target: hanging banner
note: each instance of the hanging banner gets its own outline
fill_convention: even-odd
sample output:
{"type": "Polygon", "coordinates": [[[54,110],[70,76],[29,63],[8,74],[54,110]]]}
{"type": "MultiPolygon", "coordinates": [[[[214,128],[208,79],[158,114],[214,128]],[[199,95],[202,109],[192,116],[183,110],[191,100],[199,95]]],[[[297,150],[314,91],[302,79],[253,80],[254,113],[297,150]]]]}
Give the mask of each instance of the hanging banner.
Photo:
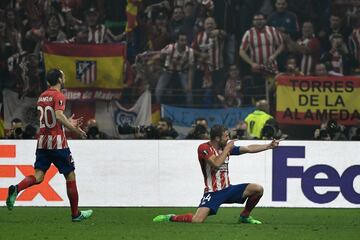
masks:
{"type": "Polygon", "coordinates": [[[276,97],[277,101],[276,108],[276,119],[279,123],[286,124],[318,125],[329,119],[335,119],[340,123],[346,125],[355,125],[359,123],[360,119],[360,78],[356,77],[303,77],[281,76],[277,80],[277,84],[276,97]]]}
{"type": "Polygon", "coordinates": [[[216,124],[223,125],[228,128],[234,128],[239,122],[244,120],[247,115],[254,111],[253,107],[230,108],[222,109],[211,109],[187,108],[175,107],[167,105],[161,105],[161,116],[170,118],[173,122],[173,126],[178,132],[182,136],[186,136],[190,130],[194,121],[198,118],[205,118],[208,122],[208,126],[211,127],[216,124]]]}
{"type": "Polygon", "coordinates": [[[84,44],[44,43],[43,48],[46,71],[53,68],[58,68],[64,71],[66,77],[66,81],[65,85],[66,89],[65,94],[68,100],[82,100],[97,99],[104,100],[119,99],[121,96],[121,90],[124,86],[124,65],[126,58],[126,44],[84,44]]]}

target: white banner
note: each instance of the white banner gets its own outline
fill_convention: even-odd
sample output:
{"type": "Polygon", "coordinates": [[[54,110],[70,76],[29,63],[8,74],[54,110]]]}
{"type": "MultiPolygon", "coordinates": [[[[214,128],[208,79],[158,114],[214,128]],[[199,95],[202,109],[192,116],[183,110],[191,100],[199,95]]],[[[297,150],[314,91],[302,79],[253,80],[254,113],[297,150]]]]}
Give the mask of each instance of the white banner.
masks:
{"type": "Polygon", "coordinates": [[[18,118],[23,121],[25,127],[26,124],[38,125],[37,111],[36,106],[37,98],[27,98],[29,97],[19,98],[19,94],[8,89],[5,89],[1,92],[3,93],[4,109],[4,113],[5,129],[11,129],[11,122],[14,118],[18,118]]]}
{"type": "MultiPolygon", "coordinates": [[[[202,196],[203,190],[203,178],[197,158],[197,146],[204,141],[168,140],[159,141],[155,140],[92,140],[71,140],[69,144],[75,160],[78,188],[81,206],[197,206],[202,196]]],[[[358,208],[360,204],[360,173],[359,142],[284,141],[277,150],[230,157],[230,180],[232,184],[252,182],[262,184],[265,190],[264,195],[258,206],[277,207],[311,207],[358,208]]],[[[11,184],[15,184],[22,180],[25,175],[30,175],[34,158],[36,141],[20,141],[0,140],[0,201],[4,202],[7,192],[7,187],[11,184]],[[8,148],[15,148],[16,155],[9,154],[8,148]]],[[[68,206],[64,177],[56,173],[56,168],[50,169],[43,185],[35,188],[30,188],[20,193],[16,205],[21,206],[68,206]]],[[[260,143],[265,141],[238,141],[235,145],[244,145],[260,143]]]]}
{"type": "MultiPolygon", "coordinates": [[[[136,102],[132,107],[128,109],[124,107],[117,101],[108,102],[102,101],[97,101],[96,104],[95,118],[97,121],[100,129],[104,132],[110,136],[121,137],[122,139],[125,135],[119,135],[118,131],[117,126],[127,124],[131,126],[136,126],[143,125],[147,126],[151,124],[151,94],[149,90],[146,90],[139,98],[136,102]]],[[[130,136],[133,138],[133,135],[130,136]]]]}

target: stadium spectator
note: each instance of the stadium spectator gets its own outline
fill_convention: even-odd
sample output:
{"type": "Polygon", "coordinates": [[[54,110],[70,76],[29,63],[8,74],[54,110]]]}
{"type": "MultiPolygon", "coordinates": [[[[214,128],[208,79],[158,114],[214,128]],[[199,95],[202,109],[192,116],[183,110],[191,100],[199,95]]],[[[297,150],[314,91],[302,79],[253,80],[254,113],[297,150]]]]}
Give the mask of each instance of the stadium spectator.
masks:
{"type": "Polygon", "coordinates": [[[65,97],[61,92],[65,82],[65,74],[60,70],[54,69],[49,71],[46,79],[51,87],[40,95],[37,105],[39,110],[40,130],[36,153],[36,160],[34,166],[35,171],[34,175],[26,176],[21,182],[16,185],[10,185],[6,202],[8,210],[12,210],[18,193],[25,189],[42,182],[47,171],[52,163],[56,166],[60,173],[64,174],[66,181],[67,192],[71,207],[72,222],[79,222],[92,216],[92,210],[78,211],[78,195],[74,170],[75,170],[74,163],[67,142],[63,127],[67,128],[81,137],[85,139],[86,133],[80,127],[82,119],[67,118],[63,112],[65,108],[65,97]],[[56,118],[48,119],[49,115],[56,118]],[[44,116],[44,114],[50,114],[44,116]]]}
{"type": "Polygon", "coordinates": [[[148,46],[149,50],[155,51],[159,51],[164,48],[164,47],[170,43],[170,35],[168,27],[168,21],[167,17],[163,12],[159,13],[155,20],[154,24],[151,24],[146,26],[148,33],[148,46]]]}
{"type": "Polygon", "coordinates": [[[315,69],[314,74],[316,76],[326,76],[330,75],[328,73],[328,71],[325,64],[323,63],[319,63],[315,65],[315,69]]]}
{"type": "Polygon", "coordinates": [[[276,11],[275,11],[271,14],[269,16],[267,20],[268,25],[271,26],[275,27],[280,31],[283,33],[288,34],[295,40],[298,36],[299,30],[299,26],[298,22],[297,17],[294,13],[288,10],[287,9],[288,4],[287,0],[276,0],[275,5],[276,11]]]}
{"type": "Polygon", "coordinates": [[[69,42],[86,43],[92,43],[96,44],[107,43],[117,42],[121,41],[125,39],[125,32],[118,35],[114,35],[104,24],[99,23],[99,12],[94,8],[92,7],[85,11],[85,20],[84,24],[81,20],[76,19],[72,16],[70,12],[67,12],[67,18],[70,23],[68,24],[76,24],[74,23],[80,24],[79,28],[80,30],[77,34],[75,38],[70,39],[69,42]]]}
{"type": "Polygon", "coordinates": [[[277,79],[277,77],[285,75],[288,76],[300,76],[304,75],[302,71],[300,71],[300,70],[297,63],[297,59],[295,56],[291,55],[289,55],[286,61],[285,72],[281,72],[274,78],[277,79]]]}
{"type": "Polygon", "coordinates": [[[284,50],[284,45],[282,36],[280,32],[273,27],[269,26],[266,26],[266,21],[265,16],[261,13],[256,13],[253,18],[253,27],[246,32],[243,37],[239,52],[240,56],[244,61],[250,65],[253,72],[260,72],[265,65],[276,64],[276,59],[279,54],[284,50]],[[250,57],[247,52],[247,51],[250,51],[250,57]]]}
{"type": "Polygon", "coordinates": [[[240,73],[238,67],[235,65],[231,65],[228,72],[228,78],[225,85],[225,89],[223,95],[218,94],[217,97],[224,107],[239,107],[241,106],[243,102],[242,97],[243,99],[242,86],[242,82],[240,78],[240,73]]]}
{"type": "Polygon", "coordinates": [[[355,26],[349,38],[349,46],[351,50],[352,56],[353,58],[356,62],[355,68],[356,68],[355,72],[359,72],[360,70],[360,14],[357,15],[355,26]]]}
{"type": "Polygon", "coordinates": [[[230,183],[228,172],[229,155],[239,155],[245,153],[256,153],[275,148],[279,145],[279,140],[273,140],[268,144],[241,146],[234,146],[235,140],[230,140],[228,131],[222,125],[215,125],[211,128],[210,135],[210,141],[201,144],[198,148],[198,159],[202,170],[205,186],[204,193],[199,206],[194,216],[192,213],[180,215],[169,214],[156,216],[153,220],[155,222],[179,222],[202,223],[206,220],[209,215],[215,215],[221,204],[228,203],[246,203],[244,210],[240,213],[239,222],[251,224],[261,224],[261,221],[257,220],[250,216],[250,213],[259,201],[263,194],[263,187],[255,183],[232,185],[230,183]]]}
{"type": "Polygon", "coordinates": [[[311,75],[314,73],[314,69],[315,65],[319,62],[320,56],[320,42],[318,38],[314,34],[313,24],[309,21],[303,22],[302,31],[302,37],[296,42],[286,35],[283,35],[286,45],[288,50],[298,55],[301,59],[300,70],[305,75],[311,75]]]}
{"type": "Polygon", "coordinates": [[[320,61],[324,63],[328,66],[329,71],[329,75],[342,76],[350,74],[351,70],[351,58],[350,54],[341,34],[332,34],[331,39],[331,47],[330,51],[326,52],[321,58],[320,61]]]}
{"type": "Polygon", "coordinates": [[[318,33],[321,45],[322,52],[330,50],[332,46],[331,43],[332,35],[334,34],[338,35],[338,34],[342,35],[343,39],[348,39],[349,36],[351,32],[351,30],[346,24],[344,21],[343,15],[337,12],[333,12],[330,17],[328,21],[329,21],[329,26],[322,29],[318,33]]]}
{"type": "Polygon", "coordinates": [[[246,122],[248,135],[253,138],[260,139],[261,139],[262,135],[261,137],[262,130],[266,124],[274,119],[269,113],[270,109],[270,107],[267,101],[265,100],[259,100],[256,104],[256,110],[248,115],[245,119],[244,121],[246,122]]]}
{"type": "Polygon", "coordinates": [[[37,53],[41,50],[41,46],[44,40],[46,41],[53,42],[63,42],[67,40],[67,36],[66,35],[61,29],[60,20],[58,15],[53,14],[49,16],[45,24],[45,26],[41,26],[40,28],[36,29],[31,29],[25,34],[26,38],[30,41],[34,41],[36,44],[34,52],[38,52],[37,53]]]}
{"type": "Polygon", "coordinates": [[[202,125],[196,125],[186,137],[186,139],[209,139],[209,133],[206,127],[202,125]]]}
{"type": "Polygon", "coordinates": [[[225,31],[217,28],[214,18],[210,17],[205,19],[204,26],[204,31],[199,32],[195,37],[192,46],[194,50],[196,58],[196,69],[194,87],[197,90],[203,90],[203,96],[199,96],[201,102],[205,105],[210,105],[214,103],[215,97],[214,93],[218,93],[223,89],[225,84],[224,77],[224,42],[226,35],[225,31]]]}
{"type": "Polygon", "coordinates": [[[87,122],[87,124],[85,130],[87,135],[87,139],[109,139],[110,137],[105,133],[99,130],[98,124],[96,120],[94,119],[89,119],[87,122]]]}
{"type": "Polygon", "coordinates": [[[182,29],[184,21],[184,12],[182,7],[180,6],[176,6],[173,10],[173,11],[169,26],[170,30],[170,36],[171,42],[176,42],[177,36],[182,29]]]}
{"type": "Polygon", "coordinates": [[[209,137],[208,127],[208,123],[206,119],[201,117],[195,119],[194,124],[192,124],[192,127],[185,138],[188,139],[208,139],[209,137]]]}
{"type": "Polygon", "coordinates": [[[185,32],[187,34],[188,44],[189,45],[191,45],[192,42],[194,37],[194,29],[197,15],[199,7],[199,4],[195,1],[187,1],[184,5],[183,9],[184,13],[184,19],[181,31],[185,32]]]}
{"type": "Polygon", "coordinates": [[[38,56],[34,54],[29,54],[26,58],[26,63],[25,61],[26,66],[24,70],[25,72],[22,79],[23,80],[22,85],[23,83],[21,90],[21,95],[33,98],[37,98],[41,93],[43,91],[47,88],[47,85],[46,85],[44,73],[40,67],[39,64],[38,56]]]}
{"type": "Polygon", "coordinates": [[[194,52],[192,48],[186,46],[187,41],[187,37],[185,33],[180,32],[176,43],[170,44],[161,50],[160,58],[165,59],[164,67],[164,71],[160,77],[155,90],[155,94],[157,103],[161,103],[161,98],[163,94],[164,89],[168,86],[169,82],[174,80],[174,78],[178,78],[186,96],[186,101],[187,105],[191,105],[193,100],[192,97],[193,66],[194,66],[194,52]]]}
{"type": "Polygon", "coordinates": [[[348,140],[345,134],[344,133],[345,127],[342,125],[338,124],[336,120],[332,119],[325,122],[323,122],[320,126],[320,128],[316,129],[314,132],[314,139],[317,140],[325,140],[340,141],[344,141],[348,140]]]}
{"type": "Polygon", "coordinates": [[[177,132],[173,127],[172,122],[169,118],[164,117],[160,119],[156,127],[158,138],[156,139],[175,139],[178,137],[178,133],[177,132]]]}
{"type": "Polygon", "coordinates": [[[24,126],[22,120],[18,118],[14,118],[11,122],[11,128],[7,134],[6,138],[9,139],[23,139],[24,126]]]}
{"type": "Polygon", "coordinates": [[[243,61],[250,65],[252,73],[252,79],[244,82],[244,92],[252,96],[257,99],[266,97],[266,83],[264,74],[273,73],[277,72],[277,63],[276,59],[284,49],[284,44],[281,32],[270,26],[266,26],[266,21],[265,16],[261,13],[256,13],[253,17],[253,26],[251,29],[247,30],[243,37],[239,52],[239,54],[243,61]],[[250,56],[248,55],[248,51],[250,52],[250,56]]]}
{"type": "Polygon", "coordinates": [[[1,40],[0,40],[2,44],[2,50],[5,54],[6,57],[8,57],[15,54],[20,53],[23,51],[22,44],[22,39],[21,30],[16,16],[16,12],[12,9],[7,9],[5,12],[5,19],[4,24],[1,24],[0,28],[0,32],[2,36],[1,40]]]}

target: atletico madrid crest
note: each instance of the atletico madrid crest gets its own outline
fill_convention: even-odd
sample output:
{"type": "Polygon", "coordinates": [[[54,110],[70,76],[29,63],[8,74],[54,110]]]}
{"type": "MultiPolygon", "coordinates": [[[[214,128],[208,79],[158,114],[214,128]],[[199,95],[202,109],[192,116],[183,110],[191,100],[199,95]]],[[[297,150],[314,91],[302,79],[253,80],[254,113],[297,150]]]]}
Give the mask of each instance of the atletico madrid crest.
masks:
{"type": "Polygon", "coordinates": [[[97,72],[96,61],[83,61],[77,60],[76,63],[76,79],[85,84],[90,84],[96,81],[96,74],[97,72]]]}

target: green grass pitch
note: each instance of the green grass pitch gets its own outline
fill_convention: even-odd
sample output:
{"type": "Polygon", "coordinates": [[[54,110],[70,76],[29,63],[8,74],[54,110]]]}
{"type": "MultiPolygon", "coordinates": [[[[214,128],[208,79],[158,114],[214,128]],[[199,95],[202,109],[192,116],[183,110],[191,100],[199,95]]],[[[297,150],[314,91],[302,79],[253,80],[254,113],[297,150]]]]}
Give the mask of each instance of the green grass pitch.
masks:
{"type": "Polygon", "coordinates": [[[53,240],[57,239],[66,240],[89,240],[93,239],[100,240],[104,239],[109,240],[114,239],[118,240],[129,239],[133,240],[144,239],[190,240],[194,239],[198,240],[207,239],[228,240],[232,239],[261,240],[290,240],[305,239],[313,240],[344,239],[342,240],[359,239],[360,233],[360,209],[320,209],[286,208],[256,208],[251,215],[264,222],[262,225],[237,224],[237,218],[241,208],[221,208],[216,216],[210,216],[204,224],[170,223],[152,223],[152,218],[159,214],[173,213],[177,214],[195,212],[195,208],[93,208],[94,214],[91,219],[80,223],[71,223],[68,208],[36,207],[16,207],[10,212],[3,206],[0,210],[0,240],[29,240],[34,239],[39,240],[46,239],[53,240]]]}

